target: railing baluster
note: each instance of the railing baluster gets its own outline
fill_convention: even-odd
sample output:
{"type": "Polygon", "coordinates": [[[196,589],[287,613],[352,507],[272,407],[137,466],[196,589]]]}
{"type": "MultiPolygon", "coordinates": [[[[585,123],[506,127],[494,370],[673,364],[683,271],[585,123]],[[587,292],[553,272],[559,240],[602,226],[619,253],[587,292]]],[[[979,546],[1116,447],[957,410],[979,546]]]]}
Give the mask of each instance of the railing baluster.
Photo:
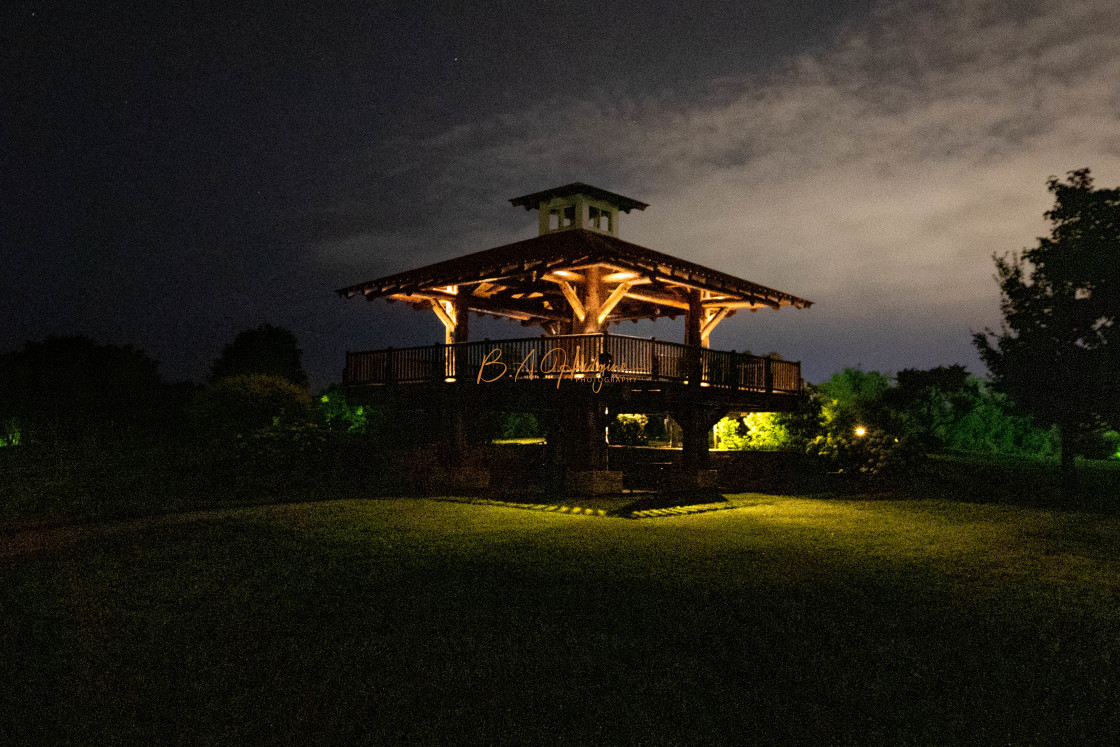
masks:
{"type": "MultiPolygon", "coordinates": [[[[347,353],[343,376],[346,384],[404,384],[436,380],[452,376],[461,381],[474,380],[484,360],[496,348],[502,351],[502,360],[512,375],[520,364],[532,355],[531,364],[518,378],[554,377],[559,375],[561,364],[589,376],[601,369],[600,354],[608,354],[613,378],[679,382],[687,379],[688,346],[660,340],[613,335],[575,335],[513,339],[347,353]],[[557,352],[544,359],[553,349],[557,352]]],[[[798,394],[801,382],[800,363],[744,354],[700,348],[701,381],[712,386],[752,391],[798,394]]]]}

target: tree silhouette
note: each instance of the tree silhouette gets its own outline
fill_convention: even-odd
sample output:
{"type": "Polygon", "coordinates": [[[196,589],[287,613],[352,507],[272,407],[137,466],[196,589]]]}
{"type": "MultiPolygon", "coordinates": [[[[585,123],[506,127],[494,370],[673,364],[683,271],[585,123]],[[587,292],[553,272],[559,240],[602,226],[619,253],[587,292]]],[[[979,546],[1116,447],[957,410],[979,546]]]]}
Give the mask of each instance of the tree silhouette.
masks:
{"type": "Polygon", "coordinates": [[[301,365],[302,352],[294,334],[288,329],[267,324],[239,333],[232,343],[226,345],[218,359],[214,362],[209,377],[210,382],[237,375],[263,374],[283,378],[304,388],[308,387],[308,378],[301,365]]]}
{"type": "Polygon", "coordinates": [[[108,430],[130,430],[159,417],[157,412],[166,390],[157,371],[159,365],[142,351],[128,346],[99,345],[83,337],[50,337],[42,342],[27,342],[21,350],[0,354],[0,418],[15,418],[25,431],[24,441],[55,442],[103,434],[108,430]]]}
{"type": "Polygon", "coordinates": [[[1088,168],[1068,173],[1067,183],[1051,177],[1047,187],[1055,196],[1055,207],[1045,214],[1052,224],[1051,236],[1040,239],[1037,247],[1018,254],[994,256],[1001,293],[1002,329],[998,335],[990,330],[974,335],[974,342],[990,372],[994,388],[1007,394],[1016,404],[1042,422],[1057,425],[1060,432],[1062,473],[1067,495],[1074,493],[1076,482],[1074,459],[1080,434],[1105,422],[1120,423],[1120,230],[1120,189],[1094,189],[1088,168]]]}

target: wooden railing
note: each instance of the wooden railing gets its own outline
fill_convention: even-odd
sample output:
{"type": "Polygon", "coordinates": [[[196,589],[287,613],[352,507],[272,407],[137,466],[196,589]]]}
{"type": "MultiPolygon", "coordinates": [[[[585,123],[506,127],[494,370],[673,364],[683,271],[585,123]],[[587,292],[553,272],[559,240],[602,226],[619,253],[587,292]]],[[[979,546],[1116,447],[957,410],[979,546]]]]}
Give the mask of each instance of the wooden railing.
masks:
{"type": "Polygon", "coordinates": [[[615,335],[594,334],[479,341],[463,343],[347,353],[344,381],[352,385],[377,385],[448,381],[490,382],[499,380],[556,379],[586,379],[688,382],[697,371],[700,385],[726,389],[793,394],[801,392],[800,362],[720,351],[652,339],[615,335]]]}

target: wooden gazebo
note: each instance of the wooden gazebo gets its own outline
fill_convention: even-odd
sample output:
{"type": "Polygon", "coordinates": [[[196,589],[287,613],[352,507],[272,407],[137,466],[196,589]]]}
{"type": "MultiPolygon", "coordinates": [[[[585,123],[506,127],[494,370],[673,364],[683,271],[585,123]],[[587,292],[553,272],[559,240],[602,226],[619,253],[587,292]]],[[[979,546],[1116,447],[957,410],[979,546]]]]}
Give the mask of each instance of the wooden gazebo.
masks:
{"type": "Polygon", "coordinates": [[[800,363],[710,349],[710,335],[717,325],[741,311],[788,306],[808,308],[810,301],[622,240],[618,236],[619,214],[647,208],[647,204],[579,182],[512,199],[511,204],[540,212],[539,236],[340,289],[341,297],[385,298],[436,314],[446,329],[443,345],[348,353],[344,381],[353,391],[390,385],[441,402],[481,401],[540,412],[555,425],[550,434],[574,486],[593,491],[612,490],[621,478],[608,471],[603,429],[609,412],[670,412],[684,430],[683,482],[693,482],[706,463],[708,427],[730,410],[771,411],[791,409],[801,391],[800,363]],[[517,320],[524,326],[541,328],[539,337],[473,342],[469,339],[469,313],[517,320]],[[630,320],[685,317],[685,336],[681,343],[611,334],[610,327],[630,320]],[[432,387],[446,395],[433,398],[432,387]]]}

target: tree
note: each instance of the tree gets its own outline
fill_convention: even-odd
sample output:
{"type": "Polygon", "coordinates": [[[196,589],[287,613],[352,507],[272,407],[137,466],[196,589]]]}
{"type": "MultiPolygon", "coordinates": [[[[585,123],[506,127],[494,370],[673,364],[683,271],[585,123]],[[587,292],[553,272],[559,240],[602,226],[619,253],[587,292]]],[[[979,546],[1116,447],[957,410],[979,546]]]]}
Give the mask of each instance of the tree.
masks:
{"type": "Polygon", "coordinates": [[[99,345],[84,337],[49,337],[42,342],[27,342],[21,350],[0,354],[0,431],[6,442],[14,432],[24,444],[33,441],[49,443],[131,432],[159,421],[165,389],[158,373],[158,363],[142,351],[128,346],[99,345]]]}
{"type": "Polygon", "coordinates": [[[209,376],[211,383],[232,376],[258,374],[283,378],[303,388],[308,388],[308,378],[301,365],[302,352],[294,334],[288,329],[267,324],[239,333],[232,343],[226,345],[218,359],[214,363],[209,376]]]}
{"type": "Polygon", "coordinates": [[[775,451],[787,449],[793,441],[787,424],[788,418],[784,413],[762,412],[742,413],[737,417],[724,417],[715,425],[718,448],[733,450],[754,450],[775,451]]]}
{"type": "Polygon", "coordinates": [[[313,415],[312,403],[307,390],[284,378],[262,374],[245,374],[224,377],[210,384],[193,398],[189,413],[197,434],[230,440],[237,436],[245,437],[273,425],[305,424],[311,422],[313,415]]]}
{"type": "Polygon", "coordinates": [[[1048,190],[1055,195],[1055,207],[1044,215],[1052,223],[1051,236],[1039,239],[1038,247],[1017,254],[994,256],[1004,321],[999,335],[989,330],[974,335],[974,342],[990,373],[993,385],[1039,421],[1059,427],[1063,484],[1068,496],[1076,489],[1074,459],[1080,434],[1100,427],[1103,422],[1120,423],[1120,295],[1120,189],[1094,189],[1088,168],[1068,173],[1068,182],[1048,179],[1048,190]]]}
{"type": "Polygon", "coordinates": [[[896,386],[887,393],[886,400],[901,420],[905,431],[916,438],[927,449],[941,448],[946,444],[950,429],[975,404],[978,393],[978,382],[972,379],[963,365],[952,365],[947,367],[941,366],[927,370],[903,369],[896,374],[896,386]]]}
{"type": "Polygon", "coordinates": [[[889,377],[877,371],[864,371],[858,368],[846,368],[815,388],[821,400],[822,416],[826,429],[832,432],[848,433],[857,427],[874,428],[897,433],[896,413],[889,407],[887,399],[892,385],[889,377]]]}

